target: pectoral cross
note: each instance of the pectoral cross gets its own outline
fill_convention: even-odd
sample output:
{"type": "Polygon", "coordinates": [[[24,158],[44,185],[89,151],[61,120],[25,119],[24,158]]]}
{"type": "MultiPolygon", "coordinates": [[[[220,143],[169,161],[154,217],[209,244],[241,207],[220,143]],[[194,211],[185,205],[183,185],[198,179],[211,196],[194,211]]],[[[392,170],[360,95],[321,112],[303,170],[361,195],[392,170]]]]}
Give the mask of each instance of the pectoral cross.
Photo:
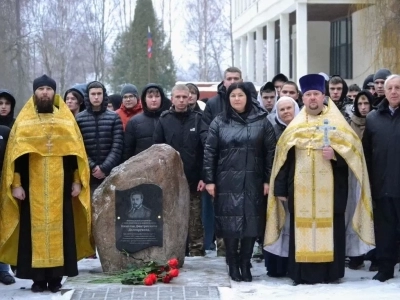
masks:
{"type": "Polygon", "coordinates": [[[323,138],[324,145],[322,146],[327,147],[329,147],[330,146],[329,131],[334,130],[336,130],[336,127],[332,126],[329,125],[329,121],[328,119],[324,119],[324,125],[320,126],[317,126],[317,130],[320,130],[324,132],[324,140],[323,138]]]}
{"type": "Polygon", "coordinates": [[[53,145],[50,139],[47,141],[46,147],[47,146],[49,154],[51,151],[51,149],[53,145]]]}
{"type": "Polygon", "coordinates": [[[309,143],[307,147],[306,145],[307,153],[307,155],[310,156],[310,150],[313,150],[313,146],[310,144],[309,143]]]}

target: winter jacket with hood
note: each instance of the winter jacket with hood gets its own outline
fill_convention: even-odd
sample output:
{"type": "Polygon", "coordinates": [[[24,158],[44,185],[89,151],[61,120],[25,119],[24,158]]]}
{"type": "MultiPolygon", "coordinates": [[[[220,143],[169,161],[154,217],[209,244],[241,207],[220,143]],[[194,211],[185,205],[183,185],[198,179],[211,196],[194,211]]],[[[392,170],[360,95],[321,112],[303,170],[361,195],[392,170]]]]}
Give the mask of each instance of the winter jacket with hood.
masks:
{"type": "Polygon", "coordinates": [[[6,116],[0,116],[0,125],[2,125],[12,128],[13,125],[15,121],[14,115],[14,111],[16,103],[16,101],[13,95],[8,90],[4,89],[0,89],[0,98],[3,97],[10,101],[11,105],[11,109],[8,115],[6,116]]]}
{"type": "Polygon", "coordinates": [[[171,106],[171,102],[165,95],[162,86],[152,83],[147,85],[146,85],[142,92],[141,96],[143,109],[143,112],[135,116],[128,121],[125,131],[125,140],[123,157],[124,161],[137,154],[151,147],[154,143],[153,136],[156,125],[162,112],[169,109],[171,106]],[[161,104],[159,109],[155,111],[149,110],[146,103],[146,91],[151,88],[155,88],[159,90],[161,98],[161,104]]]}
{"type": "MultiPolygon", "coordinates": [[[[77,84],[73,86],[65,92],[63,100],[66,101],[67,94],[73,91],[75,91],[79,93],[82,97],[82,99],[84,99],[87,85],[85,84],[77,84]]],[[[81,113],[84,109],[85,111],[85,101],[83,101],[80,105],[79,113],[80,111],[81,113]]]]}
{"type": "Polygon", "coordinates": [[[393,114],[391,113],[388,100],[384,99],[376,110],[371,111],[366,118],[365,130],[362,139],[365,157],[368,169],[371,187],[372,197],[375,201],[379,200],[385,197],[400,198],[400,187],[399,183],[400,173],[400,142],[400,110],[398,107],[393,114]]]}
{"type": "Polygon", "coordinates": [[[164,143],[169,145],[179,152],[181,158],[183,163],[184,170],[191,192],[196,192],[198,183],[201,178],[202,171],[203,149],[200,139],[199,131],[201,119],[201,114],[195,111],[191,110],[184,112],[176,112],[174,107],[171,107],[170,110],[163,112],[160,117],[154,133],[154,144],[164,143]]]}
{"type": "MultiPolygon", "coordinates": [[[[97,164],[106,176],[109,175],[112,169],[121,163],[123,147],[123,132],[122,123],[119,115],[114,112],[107,110],[108,98],[105,87],[103,85],[103,100],[100,111],[93,111],[88,94],[89,91],[86,89],[84,101],[87,109],[80,113],[76,116],[76,120],[82,135],[91,171],[97,164]]],[[[98,183],[102,181],[91,176],[91,182],[96,182],[98,183]]],[[[90,86],[91,82],[87,85],[90,86]]]]}
{"type": "MultiPolygon", "coordinates": [[[[346,82],[343,78],[338,75],[334,75],[331,77],[338,77],[342,79],[343,87],[341,96],[339,100],[334,102],[340,111],[347,121],[349,121],[352,114],[353,104],[351,100],[347,98],[348,88],[348,86],[346,82]]],[[[329,85],[328,83],[328,88],[326,92],[326,95],[330,97],[329,90],[329,85]]]]}
{"type": "MultiPolygon", "coordinates": [[[[216,183],[216,196],[214,200],[215,220],[215,233],[218,237],[228,238],[258,237],[264,235],[266,203],[263,193],[263,183],[269,182],[276,143],[274,129],[266,117],[267,113],[252,102],[250,109],[247,113],[247,117],[243,117],[233,110],[226,99],[226,104],[231,113],[229,118],[220,113],[211,123],[204,151],[204,183],[216,183]]],[[[251,97],[248,91],[247,99],[251,97]]]]}
{"type": "Polygon", "coordinates": [[[366,96],[369,102],[371,110],[372,110],[373,96],[368,90],[364,90],[360,92],[359,92],[356,97],[354,101],[353,115],[351,117],[350,121],[350,125],[360,139],[364,136],[363,135],[365,128],[366,117],[361,116],[361,115],[358,108],[358,102],[361,96],[366,96]]]}

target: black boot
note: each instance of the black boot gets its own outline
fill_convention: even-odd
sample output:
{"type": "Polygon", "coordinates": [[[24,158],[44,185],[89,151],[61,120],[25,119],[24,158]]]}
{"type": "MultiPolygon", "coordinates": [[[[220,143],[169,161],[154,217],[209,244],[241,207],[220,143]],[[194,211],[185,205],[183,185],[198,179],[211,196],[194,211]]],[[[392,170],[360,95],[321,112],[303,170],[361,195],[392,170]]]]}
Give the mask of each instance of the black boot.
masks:
{"type": "Polygon", "coordinates": [[[235,281],[240,282],[242,279],[239,268],[239,260],[238,247],[239,239],[230,238],[228,239],[224,238],[224,240],[226,251],[226,258],[228,263],[229,269],[229,274],[232,280],[235,281]]]}
{"type": "Polygon", "coordinates": [[[62,281],[62,277],[55,277],[49,280],[48,281],[48,288],[52,293],[56,293],[60,290],[62,286],[61,281],[62,281]]]}
{"type": "Polygon", "coordinates": [[[242,280],[246,282],[251,282],[252,280],[252,275],[250,270],[251,262],[250,262],[252,255],[255,242],[256,238],[243,238],[242,240],[241,238],[240,259],[240,267],[242,276],[242,280]]]}

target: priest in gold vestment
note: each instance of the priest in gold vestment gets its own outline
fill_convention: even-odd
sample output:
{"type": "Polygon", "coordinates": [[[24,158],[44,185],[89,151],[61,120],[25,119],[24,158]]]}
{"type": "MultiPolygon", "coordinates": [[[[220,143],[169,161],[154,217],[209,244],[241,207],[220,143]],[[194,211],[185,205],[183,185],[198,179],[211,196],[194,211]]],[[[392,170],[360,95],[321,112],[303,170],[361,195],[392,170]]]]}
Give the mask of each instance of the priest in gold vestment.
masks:
{"type": "Polygon", "coordinates": [[[56,82],[48,76],[44,75],[33,81],[33,95],[22,109],[16,120],[9,137],[4,163],[2,181],[2,193],[0,199],[0,261],[15,266],[17,278],[33,279],[32,292],[41,292],[47,289],[56,293],[61,287],[62,276],[74,276],[78,274],[77,261],[94,253],[91,235],[91,213],[89,185],[89,166],[80,132],[73,116],[59,95],[55,94],[56,82]]]}
{"type": "Polygon", "coordinates": [[[289,260],[288,264],[289,276],[296,284],[333,283],[344,277],[345,267],[345,256],[357,256],[368,252],[374,245],[374,236],[372,206],[368,176],[361,142],[331,100],[325,101],[325,80],[321,75],[311,74],[301,77],[300,83],[303,94],[304,108],[288,126],[278,141],[270,182],[270,187],[267,210],[267,221],[264,241],[266,251],[278,255],[288,251],[289,260]],[[288,231],[282,230],[285,225],[285,212],[282,201],[287,201],[290,218],[289,238],[285,238],[282,233],[288,231]]]}

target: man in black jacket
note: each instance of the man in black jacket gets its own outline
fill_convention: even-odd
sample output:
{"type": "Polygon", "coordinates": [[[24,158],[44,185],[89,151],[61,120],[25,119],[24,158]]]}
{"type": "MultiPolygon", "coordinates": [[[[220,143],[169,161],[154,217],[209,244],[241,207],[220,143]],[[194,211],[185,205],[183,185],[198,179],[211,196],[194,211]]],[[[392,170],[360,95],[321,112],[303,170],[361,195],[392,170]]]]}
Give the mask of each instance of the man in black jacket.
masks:
{"type": "Polygon", "coordinates": [[[376,252],[378,263],[378,273],[372,278],[382,282],[392,278],[394,274],[394,267],[397,262],[397,252],[398,230],[400,223],[400,187],[399,183],[400,175],[400,160],[399,156],[400,150],[400,132],[399,128],[400,124],[400,75],[391,75],[385,80],[384,89],[386,98],[382,100],[377,109],[371,112],[367,115],[365,129],[362,141],[370,180],[372,196],[376,206],[374,212],[376,247],[376,252]]]}
{"type": "Polygon", "coordinates": [[[171,105],[171,101],[166,97],[161,86],[153,83],[150,83],[143,88],[141,95],[141,100],[143,108],[143,112],[131,118],[126,125],[123,156],[124,161],[137,154],[147,149],[153,145],[153,136],[155,127],[162,112],[169,109],[171,105]]]}
{"type": "Polygon", "coordinates": [[[385,68],[381,68],[383,69],[379,69],[373,76],[373,79],[375,91],[374,98],[373,106],[375,107],[379,105],[385,97],[385,91],[384,84],[386,79],[391,75],[391,71],[385,68]]]}
{"type": "Polygon", "coordinates": [[[113,168],[119,165],[121,161],[123,148],[123,132],[122,123],[119,115],[111,111],[107,110],[108,98],[105,86],[96,80],[88,84],[84,101],[85,101],[86,110],[81,112],[76,116],[76,120],[82,134],[83,139],[91,171],[90,183],[91,193],[99,186],[106,176],[108,176],[113,168]]]}
{"type": "Polygon", "coordinates": [[[172,90],[172,106],[170,110],[162,113],[154,133],[154,143],[165,143],[171,146],[180,153],[183,164],[185,174],[190,188],[191,196],[190,202],[189,243],[189,256],[204,256],[203,237],[203,228],[201,220],[201,191],[204,190],[205,184],[201,179],[202,167],[203,149],[198,132],[201,114],[196,111],[189,109],[189,88],[184,85],[176,85],[172,90]]]}

